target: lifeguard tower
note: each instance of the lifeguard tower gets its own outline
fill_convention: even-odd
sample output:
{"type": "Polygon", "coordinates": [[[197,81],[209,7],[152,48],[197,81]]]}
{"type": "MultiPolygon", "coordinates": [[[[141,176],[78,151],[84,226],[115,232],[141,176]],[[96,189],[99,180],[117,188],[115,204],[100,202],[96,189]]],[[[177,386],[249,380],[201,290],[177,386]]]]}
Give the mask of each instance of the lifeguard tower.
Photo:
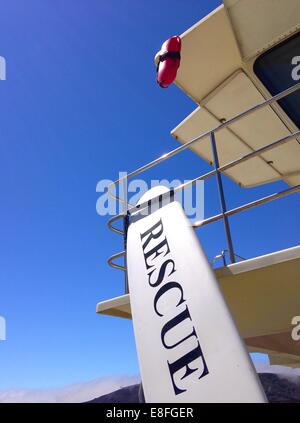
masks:
{"type": "MultiPolygon", "coordinates": [[[[220,213],[193,224],[195,231],[218,220],[223,220],[228,245],[227,250],[230,263],[214,270],[223,293],[249,352],[262,352],[268,354],[271,363],[300,368],[300,343],[292,339],[292,318],[300,314],[300,246],[294,247],[245,260],[240,260],[233,249],[230,231],[230,216],[268,203],[289,195],[299,195],[300,183],[300,0],[225,0],[223,4],[181,35],[182,44],[181,65],[175,82],[178,87],[196,103],[196,109],[171,132],[174,138],[181,143],[177,148],[128,174],[129,179],[189,148],[212,166],[211,170],[187,184],[216,177],[219,190],[221,208],[220,213]],[[242,187],[253,187],[279,180],[286,182],[286,189],[228,210],[222,184],[223,173],[242,187]]],[[[125,198],[117,198],[125,205],[124,213],[113,217],[108,224],[110,229],[124,238],[124,250],[108,258],[108,264],[126,274],[126,260],[121,265],[118,260],[126,255],[126,236],[131,214],[137,211],[137,205],[129,206],[125,193],[125,198]],[[123,222],[122,228],[117,225],[117,221],[123,222]]],[[[97,303],[97,313],[123,318],[131,319],[130,294],[125,281],[125,292],[120,296],[97,303]]],[[[118,180],[114,184],[124,184],[125,180],[118,180]]],[[[175,190],[185,189],[185,183],[175,190]]],[[[300,224],[296,230],[300,233],[300,224]]]]}

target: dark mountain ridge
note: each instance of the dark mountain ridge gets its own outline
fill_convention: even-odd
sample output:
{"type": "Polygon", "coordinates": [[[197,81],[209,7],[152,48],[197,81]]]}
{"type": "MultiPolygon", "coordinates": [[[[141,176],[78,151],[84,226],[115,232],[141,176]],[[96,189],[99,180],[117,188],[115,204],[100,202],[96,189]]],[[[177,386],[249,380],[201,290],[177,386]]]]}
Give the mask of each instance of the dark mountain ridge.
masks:
{"type": "MultiPolygon", "coordinates": [[[[269,402],[274,403],[300,403],[300,376],[288,377],[282,374],[266,373],[260,373],[259,376],[269,402]]],[[[142,402],[141,399],[140,384],[135,384],[120,389],[108,394],[101,396],[90,401],[87,403],[138,403],[142,402]]]]}

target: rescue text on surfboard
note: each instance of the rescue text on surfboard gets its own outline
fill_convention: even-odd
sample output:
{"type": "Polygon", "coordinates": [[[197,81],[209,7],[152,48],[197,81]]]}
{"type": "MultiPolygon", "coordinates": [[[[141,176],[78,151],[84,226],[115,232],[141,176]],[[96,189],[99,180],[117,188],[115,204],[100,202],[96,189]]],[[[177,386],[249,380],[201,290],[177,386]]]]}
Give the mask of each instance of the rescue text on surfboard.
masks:
{"type": "Polygon", "coordinates": [[[168,350],[175,349],[186,343],[190,346],[192,341],[193,347],[186,352],[173,362],[166,360],[175,394],[178,395],[186,391],[182,386],[178,386],[177,380],[183,381],[192,375],[200,379],[209,374],[209,372],[190,313],[182,284],[182,282],[175,280],[176,270],[176,264],[172,257],[167,238],[165,235],[162,221],[161,219],[146,231],[140,235],[142,244],[149,285],[157,290],[154,296],[153,301],[154,310],[157,316],[164,319],[168,314],[168,320],[163,324],[160,335],[163,347],[168,350]],[[173,334],[177,331],[180,336],[176,341],[168,342],[168,334],[171,330],[173,334]],[[182,337],[182,324],[184,322],[185,333],[182,337]],[[167,296],[168,298],[168,307],[167,312],[165,306],[167,296]],[[169,310],[170,303],[172,305],[171,312],[169,310]]]}

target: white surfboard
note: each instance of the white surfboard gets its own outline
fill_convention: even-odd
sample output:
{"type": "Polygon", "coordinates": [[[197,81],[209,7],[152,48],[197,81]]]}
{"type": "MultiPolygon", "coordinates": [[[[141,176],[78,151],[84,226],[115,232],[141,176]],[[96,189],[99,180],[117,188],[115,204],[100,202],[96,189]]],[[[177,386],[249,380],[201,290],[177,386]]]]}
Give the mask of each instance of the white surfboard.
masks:
{"type": "MultiPolygon", "coordinates": [[[[133,221],[129,226],[127,244],[127,258],[128,278],[133,324],[141,375],[146,402],[266,402],[265,396],[252,363],[226,304],[210,265],[191,226],[180,204],[175,201],[163,206],[156,202],[156,210],[147,216],[134,216],[133,221]]],[[[163,187],[156,187],[149,191],[141,198],[140,204],[167,190],[163,187]]]]}

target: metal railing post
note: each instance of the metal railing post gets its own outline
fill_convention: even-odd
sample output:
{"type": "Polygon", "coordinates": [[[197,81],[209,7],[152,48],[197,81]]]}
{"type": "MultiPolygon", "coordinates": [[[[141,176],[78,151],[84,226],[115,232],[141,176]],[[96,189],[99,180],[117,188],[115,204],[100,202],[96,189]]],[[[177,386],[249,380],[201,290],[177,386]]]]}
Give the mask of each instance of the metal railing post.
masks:
{"type": "Polygon", "coordinates": [[[128,206],[128,186],[127,188],[128,179],[127,175],[126,175],[123,180],[123,192],[124,198],[123,211],[124,215],[123,222],[123,242],[125,254],[124,257],[124,265],[125,269],[124,278],[124,288],[125,294],[129,293],[128,279],[127,270],[126,256],[127,246],[127,235],[129,223],[128,206]]]}
{"type": "Polygon", "coordinates": [[[124,278],[125,278],[124,282],[125,294],[128,294],[129,292],[128,278],[127,267],[126,259],[127,245],[127,235],[129,224],[129,216],[127,212],[125,216],[124,214],[123,224],[124,232],[123,238],[125,255],[124,256],[124,260],[125,274],[124,278]]]}
{"type": "Polygon", "coordinates": [[[213,156],[215,171],[217,182],[220,202],[221,210],[223,217],[224,227],[228,248],[229,255],[231,263],[235,263],[235,260],[233,246],[230,229],[228,218],[225,213],[226,213],[226,204],[225,200],[222,180],[222,176],[219,170],[219,161],[218,156],[215,139],[215,135],[213,131],[210,134],[210,138],[213,156]]]}

